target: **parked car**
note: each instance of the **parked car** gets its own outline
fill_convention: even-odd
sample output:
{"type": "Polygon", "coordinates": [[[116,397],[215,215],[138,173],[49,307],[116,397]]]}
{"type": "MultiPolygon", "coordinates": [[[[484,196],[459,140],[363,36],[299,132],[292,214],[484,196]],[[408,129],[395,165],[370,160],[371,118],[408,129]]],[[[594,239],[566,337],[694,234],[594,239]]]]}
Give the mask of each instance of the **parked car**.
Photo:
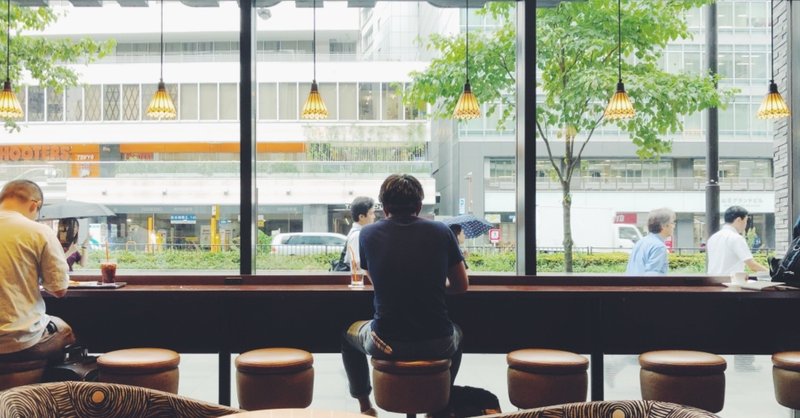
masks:
{"type": "Polygon", "coordinates": [[[346,240],[346,236],[338,233],[308,232],[300,233],[281,233],[274,236],[272,240],[271,249],[271,254],[282,255],[297,255],[328,254],[339,254],[344,247],[346,240]]]}

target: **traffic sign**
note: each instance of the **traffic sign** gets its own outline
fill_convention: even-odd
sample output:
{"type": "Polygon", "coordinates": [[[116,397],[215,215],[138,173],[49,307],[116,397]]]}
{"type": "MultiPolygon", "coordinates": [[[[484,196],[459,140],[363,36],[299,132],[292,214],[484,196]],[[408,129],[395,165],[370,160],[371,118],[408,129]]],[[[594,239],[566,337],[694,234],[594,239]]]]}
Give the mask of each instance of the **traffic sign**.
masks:
{"type": "Polygon", "coordinates": [[[488,231],[489,238],[491,243],[497,243],[500,241],[501,237],[501,230],[498,228],[493,228],[488,231]]]}

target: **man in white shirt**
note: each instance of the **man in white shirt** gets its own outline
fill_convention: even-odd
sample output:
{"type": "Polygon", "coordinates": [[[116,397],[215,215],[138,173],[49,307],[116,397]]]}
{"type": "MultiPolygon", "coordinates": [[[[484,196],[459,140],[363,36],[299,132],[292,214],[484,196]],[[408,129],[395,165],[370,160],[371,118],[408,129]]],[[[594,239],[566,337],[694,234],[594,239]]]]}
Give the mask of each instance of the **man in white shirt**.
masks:
{"type": "Polygon", "coordinates": [[[45,304],[39,287],[40,281],[43,289],[56,297],[66,296],[69,281],[68,268],[61,245],[54,230],[46,225],[35,222],[43,202],[43,193],[37,184],[27,180],[15,180],[7,182],[0,193],[0,280],[0,362],[45,359],[58,360],[61,356],[63,347],[76,342],[71,327],[58,317],[48,316],[45,312],[45,304]]]}
{"type": "Polygon", "coordinates": [[[748,211],[740,206],[732,206],[725,211],[724,218],[725,223],[720,230],[711,236],[707,243],[708,275],[729,275],[735,272],[745,272],[745,265],[753,271],[769,271],[765,267],[755,261],[748,245],[743,235],[747,224],[748,211]]]}
{"type": "Polygon", "coordinates": [[[356,266],[360,269],[359,237],[361,229],[365,226],[374,223],[375,219],[374,200],[369,197],[358,196],[354,199],[350,206],[353,223],[352,227],[347,237],[346,244],[346,249],[344,261],[349,267],[351,264],[351,260],[355,259],[356,266]]]}

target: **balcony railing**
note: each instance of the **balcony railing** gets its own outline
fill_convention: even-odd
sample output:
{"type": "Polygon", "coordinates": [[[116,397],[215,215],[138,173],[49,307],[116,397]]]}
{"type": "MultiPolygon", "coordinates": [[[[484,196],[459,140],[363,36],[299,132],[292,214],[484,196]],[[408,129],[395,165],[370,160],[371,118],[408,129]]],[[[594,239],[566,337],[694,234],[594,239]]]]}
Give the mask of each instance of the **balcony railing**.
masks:
{"type": "MultiPolygon", "coordinates": [[[[702,178],[686,177],[649,177],[627,178],[597,177],[574,177],[571,183],[572,190],[596,191],[704,191],[706,186],[706,180],[702,178]]],[[[721,178],[719,185],[721,191],[767,191],[774,190],[774,179],[769,177],[757,177],[753,178],[721,178]]],[[[561,190],[560,182],[547,178],[538,178],[536,182],[536,190],[561,190]]]]}

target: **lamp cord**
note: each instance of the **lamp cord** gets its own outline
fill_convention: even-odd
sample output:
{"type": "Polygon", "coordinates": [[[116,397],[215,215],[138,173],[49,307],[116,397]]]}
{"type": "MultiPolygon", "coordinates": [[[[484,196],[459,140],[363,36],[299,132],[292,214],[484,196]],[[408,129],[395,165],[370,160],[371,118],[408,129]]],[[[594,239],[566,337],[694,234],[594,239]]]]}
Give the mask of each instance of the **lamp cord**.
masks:
{"type": "Polygon", "coordinates": [[[621,84],[622,81],[621,74],[621,0],[618,0],[618,80],[621,84]]]}
{"type": "Polygon", "coordinates": [[[465,16],[466,42],[466,58],[465,56],[466,64],[466,82],[469,83],[469,22],[468,18],[469,14],[469,0],[466,0],[465,16]]]}
{"type": "Polygon", "coordinates": [[[772,56],[770,61],[771,71],[771,79],[770,83],[774,83],[774,15],[773,17],[774,11],[774,0],[770,0],[770,29],[771,27],[770,35],[771,47],[770,51],[772,56]]]}
{"type": "Polygon", "coordinates": [[[10,0],[7,0],[7,74],[6,81],[10,81],[10,0]]]}
{"type": "Polygon", "coordinates": [[[313,82],[316,82],[316,0],[314,0],[312,6],[312,13],[313,27],[312,31],[313,35],[312,46],[313,68],[313,82]]]}
{"type": "Polygon", "coordinates": [[[164,2],[165,1],[161,0],[161,19],[160,40],[161,38],[160,45],[161,49],[160,58],[160,81],[164,82],[163,81],[163,74],[164,52],[164,39],[163,18],[164,2]]]}

